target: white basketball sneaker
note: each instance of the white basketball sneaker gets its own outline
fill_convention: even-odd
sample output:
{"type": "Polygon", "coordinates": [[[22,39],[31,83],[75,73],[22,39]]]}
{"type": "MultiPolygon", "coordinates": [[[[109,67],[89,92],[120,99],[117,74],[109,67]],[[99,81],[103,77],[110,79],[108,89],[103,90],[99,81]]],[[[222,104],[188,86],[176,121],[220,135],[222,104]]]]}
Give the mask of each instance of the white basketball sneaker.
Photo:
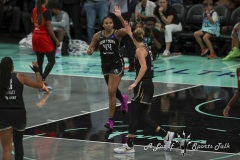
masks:
{"type": "Polygon", "coordinates": [[[114,147],[114,152],[121,154],[124,154],[135,153],[135,151],[134,147],[130,147],[126,144],[122,145],[121,147],[115,148],[114,147]]]}
{"type": "Polygon", "coordinates": [[[174,132],[172,132],[168,131],[166,137],[165,135],[164,141],[165,145],[164,146],[164,150],[167,151],[169,149],[171,151],[172,146],[171,146],[173,138],[174,138],[174,132]]]}

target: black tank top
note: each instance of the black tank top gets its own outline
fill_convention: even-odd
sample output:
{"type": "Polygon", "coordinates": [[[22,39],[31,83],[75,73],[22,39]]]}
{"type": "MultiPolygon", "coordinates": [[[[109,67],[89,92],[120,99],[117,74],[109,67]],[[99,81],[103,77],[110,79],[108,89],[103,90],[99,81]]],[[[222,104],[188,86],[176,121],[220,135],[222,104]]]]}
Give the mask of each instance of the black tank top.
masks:
{"type": "Polygon", "coordinates": [[[121,57],[119,49],[120,47],[120,41],[116,38],[115,34],[116,30],[114,30],[112,34],[108,37],[105,37],[102,30],[99,39],[99,44],[100,54],[102,62],[103,63],[110,63],[118,61],[121,57]]]}
{"type": "Polygon", "coordinates": [[[17,73],[12,73],[10,81],[10,86],[5,95],[5,97],[1,97],[0,102],[0,109],[24,109],[25,107],[22,94],[23,92],[23,84],[19,81],[17,77],[17,73]]]}
{"type": "MultiPolygon", "coordinates": [[[[149,79],[153,78],[154,74],[153,76],[153,68],[152,59],[152,55],[151,51],[149,47],[145,45],[146,46],[143,46],[146,50],[148,53],[146,57],[145,58],[147,66],[147,70],[142,78],[143,79],[149,79]]],[[[136,77],[137,77],[139,73],[141,67],[138,59],[135,57],[135,61],[136,77]]]]}

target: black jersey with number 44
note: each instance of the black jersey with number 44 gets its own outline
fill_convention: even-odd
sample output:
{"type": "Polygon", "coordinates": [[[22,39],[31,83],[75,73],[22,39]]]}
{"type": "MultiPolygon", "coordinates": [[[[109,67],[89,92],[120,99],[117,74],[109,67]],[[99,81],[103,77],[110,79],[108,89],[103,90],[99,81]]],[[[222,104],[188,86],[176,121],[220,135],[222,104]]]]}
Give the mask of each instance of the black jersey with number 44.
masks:
{"type": "MultiPolygon", "coordinates": [[[[149,79],[153,78],[154,74],[153,73],[153,65],[152,60],[153,60],[151,51],[149,47],[145,45],[146,46],[143,46],[146,50],[148,53],[146,57],[145,57],[147,68],[147,70],[142,78],[143,79],[149,79]]],[[[135,65],[136,73],[136,77],[138,76],[141,66],[138,59],[137,58],[136,56],[135,59],[135,65]]]]}
{"type": "Polygon", "coordinates": [[[119,61],[119,63],[121,63],[120,59],[122,58],[120,54],[120,41],[116,38],[115,34],[116,30],[114,30],[112,34],[110,36],[106,37],[104,35],[102,30],[99,39],[99,46],[101,59],[102,63],[115,63],[119,61]]]}

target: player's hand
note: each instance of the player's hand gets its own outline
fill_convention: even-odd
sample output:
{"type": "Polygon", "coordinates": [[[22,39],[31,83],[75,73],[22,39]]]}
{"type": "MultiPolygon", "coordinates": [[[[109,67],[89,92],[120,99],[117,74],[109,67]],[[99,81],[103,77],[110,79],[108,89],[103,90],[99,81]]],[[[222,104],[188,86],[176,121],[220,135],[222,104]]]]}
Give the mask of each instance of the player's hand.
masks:
{"type": "Polygon", "coordinates": [[[159,12],[162,13],[163,11],[163,7],[159,7],[159,12]]]}
{"type": "Polygon", "coordinates": [[[129,23],[126,21],[124,21],[124,30],[128,33],[130,34],[131,32],[131,28],[130,23],[129,23]]]}
{"type": "Polygon", "coordinates": [[[134,83],[128,87],[128,91],[131,92],[133,91],[134,87],[136,87],[136,85],[138,84],[134,83]]]}
{"type": "Polygon", "coordinates": [[[228,117],[229,116],[228,112],[229,114],[230,106],[228,104],[225,109],[224,108],[223,113],[224,117],[228,117]]]}
{"type": "Polygon", "coordinates": [[[56,43],[56,47],[60,47],[60,43],[57,39],[56,43]]]}
{"type": "Polygon", "coordinates": [[[119,6],[114,6],[114,14],[118,17],[122,16],[121,15],[121,11],[119,6]]]}
{"type": "Polygon", "coordinates": [[[93,47],[89,47],[87,51],[88,56],[89,55],[93,55],[92,54],[94,50],[93,47]]]}

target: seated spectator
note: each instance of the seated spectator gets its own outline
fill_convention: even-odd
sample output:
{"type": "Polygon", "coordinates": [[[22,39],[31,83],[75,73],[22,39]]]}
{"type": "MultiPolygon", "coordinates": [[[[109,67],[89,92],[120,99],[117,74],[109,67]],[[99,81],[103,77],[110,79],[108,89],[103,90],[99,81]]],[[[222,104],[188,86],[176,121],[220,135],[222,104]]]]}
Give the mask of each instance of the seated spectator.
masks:
{"type": "Polygon", "coordinates": [[[168,0],[158,0],[158,5],[155,9],[154,11],[154,15],[157,17],[157,21],[156,26],[160,31],[163,31],[165,35],[165,39],[166,47],[162,55],[163,56],[169,56],[170,54],[170,50],[172,39],[172,32],[182,31],[182,26],[177,14],[176,10],[172,6],[168,4],[168,0]]]}
{"type": "Polygon", "coordinates": [[[135,8],[135,21],[138,23],[142,21],[144,22],[148,17],[153,16],[154,8],[155,10],[156,4],[154,2],[147,0],[140,0],[142,1],[138,3],[135,8]]]}
{"type": "Polygon", "coordinates": [[[0,11],[0,17],[2,17],[0,21],[0,26],[4,23],[9,28],[10,32],[14,34],[19,32],[20,20],[21,12],[20,8],[16,6],[16,0],[2,0],[0,2],[2,6],[1,8],[4,9],[0,11]]]}
{"type": "Polygon", "coordinates": [[[68,14],[66,12],[61,10],[61,6],[59,2],[57,1],[53,1],[55,2],[50,3],[52,2],[49,3],[48,8],[52,11],[53,15],[51,23],[52,27],[53,25],[54,32],[55,32],[60,43],[60,48],[59,46],[56,50],[56,54],[55,57],[57,58],[62,54],[63,56],[68,55],[67,48],[68,50],[69,41],[69,37],[71,40],[70,29],[69,17],[68,14]],[[64,44],[63,41],[65,42],[64,44]],[[67,40],[65,41],[63,40],[67,40]]]}
{"type": "Polygon", "coordinates": [[[204,0],[203,4],[204,6],[205,13],[203,15],[202,29],[198,30],[199,31],[194,32],[194,36],[201,48],[201,56],[203,56],[207,54],[210,49],[210,54],[208,57],[208,59],[212,59],[217,57],[217,55],[215,53],[214,49],[210,40],[210,38],[216,36],[217,38],[220,34],[220,23],[219,18],[217,12],[213,10],[213,4],[212,0],[204,0]],[[204,44],[203,42],[204,40],[204,44]],[[206,43],[206,47],[205,45],[206,43]]]}
{"type": "Polygon", "coordinates": [[[240,40],[240,22],[238,22],[234,27],[232,31],[232,49],[225,58],[223,58],[224,61],[235,60],[237,59],[235,58],[240,56],[239,44],[240,40]]]}

